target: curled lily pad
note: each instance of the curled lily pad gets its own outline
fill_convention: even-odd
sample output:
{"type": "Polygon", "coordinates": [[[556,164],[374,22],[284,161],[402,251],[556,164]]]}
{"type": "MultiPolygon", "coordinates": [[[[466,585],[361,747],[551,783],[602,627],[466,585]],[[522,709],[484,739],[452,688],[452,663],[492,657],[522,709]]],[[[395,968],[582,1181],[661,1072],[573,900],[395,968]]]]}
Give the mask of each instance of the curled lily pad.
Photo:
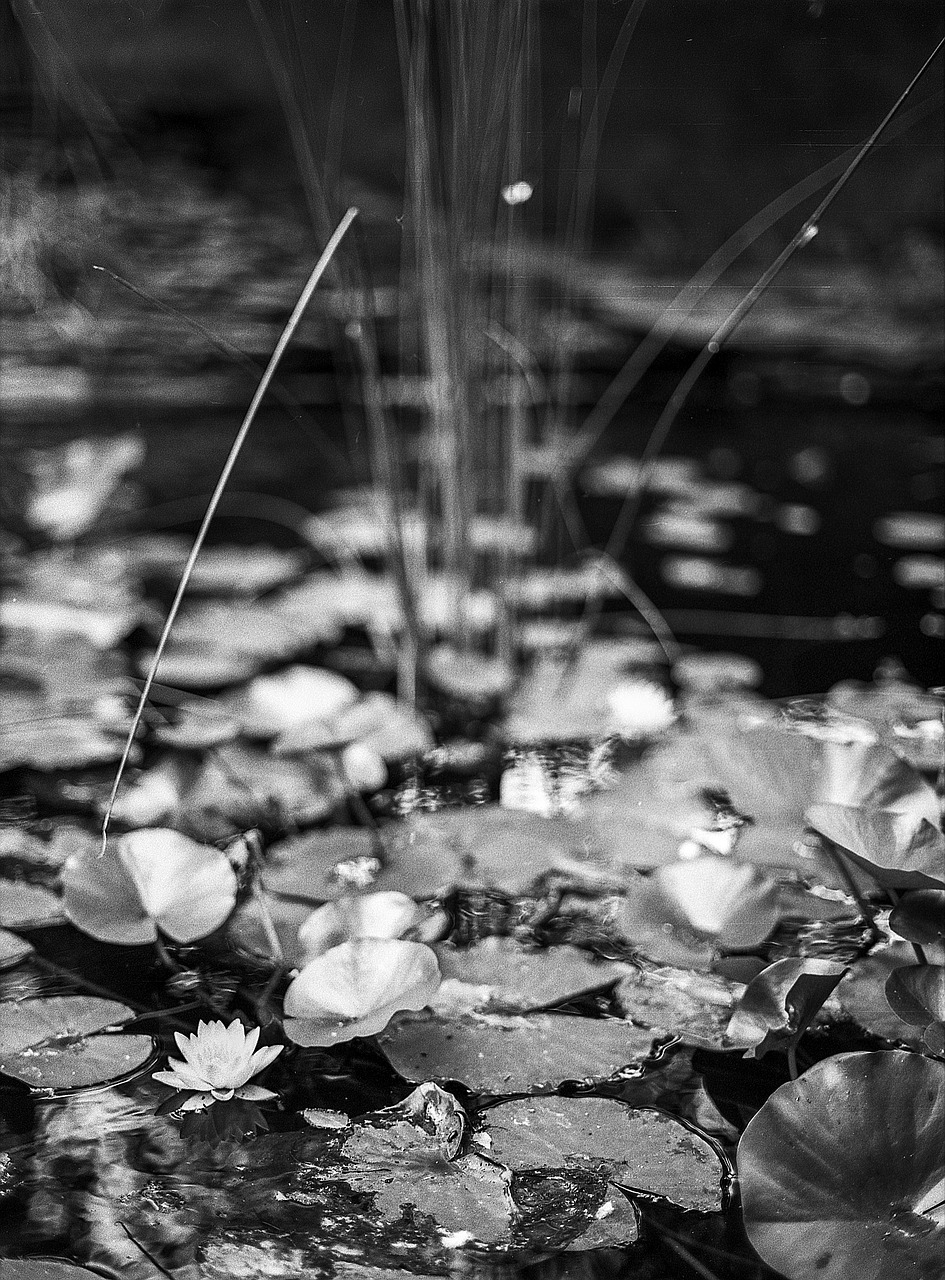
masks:
{"type": "Polygon", "coordinates": [[[889,924],[894,933],[914,943],[928,945],[945,943],[945,889],[921,889],[909,892],[903,895],[890,914],[889,924]]]}
{"type": "Polygon", "coordinates": [[[126,1076],[148,1061],[154,1050],[154,1039],[145,1035],[110,1035],[96,1034],[126,1022],[133,1014],[132,1010],[115,1001],[79,996],[24,1000],[0,1005],[0,1071],[37,1088],[68,1089],[94,1086],[126,1076]]]}
{"type": "Polygon", "coordinates": [[[629,891],[621,907],[618,922],[623,933],[639,945],[643,952],[662,959],[661,948],[654,954],[651,943],[671,935],[729,950],[750,949],[760,944],[771,934],[780,916],[778,887],[775,881],[749,864],[705,854],[690,861],[679,861],[661,867],[647,879],[629,891]]]}
{"type": "Polygon", "coordinates": [[[308,962],[290,984],[284,999],[285,1033],[295,1042],[306,1046],[329,1045],[360,1036],[370,1036],[382,1030],[397,1011],[423,1009],[438,986],[441,978],[434,951],[423,944],[394,939],[360,938],[334,947],[308,962]]]}
{"type": "Polygon", "coordinates": [[[764,969],[748,985],[731,1017],[726,1034],[727,1044],[746,1050],[747,1057],[760,1057],[774,1049],[786,1050],[798,1040],[843,977],[847,967],[835,962],[813,958],[780,960],[764,969]]]}
{"type": "Polygon", "coordinates": [[[883,886],[894,889],[916,889],[945,886],[945,838],[940,830],[925,818],[909,814],[865,809],[848,805],[821,803],[811,807],[807,814],[808,821],[815,830],[842,848],[854,862],[883,886]]]}
{"type": "Polygon", "coordinates": [[[738,1145],[738,1163],[745,1225],[749,1240],[764,1260],[791,1280],[898,1280],[903,1276],[930,1277],[940,1274],[945,1241],[942,1212],[945,1153],[941,1139],[945,1117],[945,1065],[909,1052],[841,1053],[816,1064],[798,1079],[777,1089],[751,1120],[738,1145]]]}
{"type": "Polygon", "coordinates": [[[0,928],[0,972],[14,967],[20,963],[32,953],[33,949],[29,943],[4,928],[0,928]]]}
{"type": "Polygon", "coordinates": [[[888,978],[885,989],[886,997],[893,1011],[907,1023],[922,1028],[925,1045],[934,1052],[942,1052],[942,1033],[945,1028],[945,965],[911,965],[895,969],[888,978]]]}
{"type": "Polygon", "coordinates": [[[486,1014],[447,1018],[425,1014],[399,1016],[379,1037],[379,1045],[393,1067],[407,1080],[458,1080],[475,1092],[503,1093],[526,1092],[540,1086],[557,1085],[566,1080],[605,1079],[649,1054],[654,1037],[652,1032],[621,1021],[548,1014],[520,1016],[486,1014]]]}
{"type": "Polygon", "coordinates": [[[159,930],[178,942],[190,942],[206,936],[223,924],[235,905],[237,883],[235,874],[224,852],[198,843],[175,831],[157,828],[140,830],[110,841],[104,854],[89,847],[69,857],[63,870],[64,908],[71,923],[101,941],[140,945],[155,940],[159,930]]]}
{"type": "Polygon", "coordinates": [[[326,903],[311,913],[299,928],[298,938],[306,957],[311,959],[342,943],[358,938],[400,938],[424,918],[424,913],[412,899],[402,894],[391,892],[348,896],[326,903]]]}

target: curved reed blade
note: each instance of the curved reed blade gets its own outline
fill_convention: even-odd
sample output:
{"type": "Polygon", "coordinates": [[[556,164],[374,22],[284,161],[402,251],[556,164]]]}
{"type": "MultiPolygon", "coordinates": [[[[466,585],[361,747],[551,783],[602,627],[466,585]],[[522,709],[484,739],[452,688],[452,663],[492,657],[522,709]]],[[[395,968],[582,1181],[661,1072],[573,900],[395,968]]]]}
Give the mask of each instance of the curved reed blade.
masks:
{"type": "Polygon", "coordinates": [[[310,275],[289,318],[264,372],[222,469],[185,566],[144,683],[114,779],[102,823],[102,854],[106,850],[109,824],[121,783],[155,678],[195,564],[204,543],[206,535],[238,457],[277,368],[325,272],[343,238],[358,212],[356,208],[349,208],[331,236],[310,275]]]}

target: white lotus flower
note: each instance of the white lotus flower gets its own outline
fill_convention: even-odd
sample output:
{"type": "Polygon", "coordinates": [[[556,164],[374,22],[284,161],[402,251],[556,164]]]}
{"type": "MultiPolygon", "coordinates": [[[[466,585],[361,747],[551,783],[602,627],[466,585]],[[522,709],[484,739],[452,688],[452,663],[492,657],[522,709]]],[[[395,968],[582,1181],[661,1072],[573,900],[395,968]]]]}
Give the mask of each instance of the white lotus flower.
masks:
{"type": "Polygon", "coordinates": [[[168,1070],[152,1073],[154,1080],[191,1095],[180,1106],[185,1111],[203,1110],[217,1101],[226,1101],[235,1098],[256,1102],[277,1097],[273,1091],[247,1082],[266,1067],[281,1053],[284,1046],[272,1046],[256,1049],[260,1032],[258,1027],[247,1033],[239,1020],[234,1020],[227,1028],[221,1020],[208,1023],[201,1021],[196,1034],[186,1036],[175,1032],[175,1039],[184,1059],[168,1058],[168,1070]]]}

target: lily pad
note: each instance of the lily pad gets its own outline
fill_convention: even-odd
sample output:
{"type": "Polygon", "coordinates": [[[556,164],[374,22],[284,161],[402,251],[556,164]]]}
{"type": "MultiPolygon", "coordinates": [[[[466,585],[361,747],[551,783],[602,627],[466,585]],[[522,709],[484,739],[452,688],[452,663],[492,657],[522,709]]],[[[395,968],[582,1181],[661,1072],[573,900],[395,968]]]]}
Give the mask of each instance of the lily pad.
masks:
{"type": "MultiPolygon", "coordinates": [[[[893,1011],[907,1023],[925,1029],[932,1025],[945,1023],[945,966],[924,964],[905,966],[895,969],[886,982],[886,996],[893,1011]]],[[[933,1032],[933,1043],[937,1045],[939,1036],[933,1032]]]]}
{"type": "Polygon", "coordinates": [[[766,968],[749,983],[728,1025],[726,1039],[729,1046],[744,1049],[747,1057],[760,1057],[772,1049],[786,1050],[799,1039],[847,971],[845,966],[831,961],[806,958],[780,960],[766,968]]]}
{"type": "Polygon", "coordinates": [[[0,972],[14,967],[23,961],[32,953],[33,949],[29,943],[4,928],[0,928],[0,972]]]}
{"type": "Polygon", "coordinates": [[[649,1054],[654,1038],[653,1033],[622,1021],[549,1014],[506,1016],[483,1014],[448,1019],[429,1015],[398,1017],[377,1039],[388,1061],[405,1079],[416,1082],[431,1079],[460,1081],[473,1091],[503,1094],[528,1091],[568,1080],[606,1079],[631,1063],[638,1062],[649,1054]]]}
{"type": "Polygon", "coordinates": [[[485,1112],[488,1155],[516,1172],[527,1170],[603,1167],[610,1182],[633,1191],[664,1197],[682,1208],[704,1212],[720,1210],[722,1166],[713,1147],[674,1118],[653,1109],[633,1109],[615,1099],[544,1096],[509,1101],[485,1112]]]}
{"type": "Polygon", "coordinates": [[[688,967],[701,967],[699,949],[708,947],[732,950],[750,949],[765,941],[776,926],[781,913],[778,883],[750,864],[707,855],[662,866],[647,879],[631,885],[615,918],[621,933],[652,958],[673,961],[676,953],[667,954],[667,941],[692,949],[688,967]]]}
{"type": "Polygon", "coordinates": [[[31,928],[43,925],[61,923],[64,915],[62,899],[42,886],[4,879],[0,879],[0,928],[31,928]]]}
{"type": "Polygon", "coordinates": [[[945,1245],[942,1210],[945,1151],[941,1139],[945,1117],[945,1065],[909,1052],[844,1053],[817,1063],[798,1079],[777,1089],[751,1120],[738,1145],[738,1165],[745,1225],[750,1242],[766,1262],[791,1280],[898,1280],[903,1276],[932,1277],[940,1274],[945,1245]]]}
{"type": "Polygon", "coordinates": [[[810,807],[807,817],[811,827],[844,850],[853,861],[884,887],[894,889],[941,888],[945,883],[945,838],[940,830],[925,818],[916,818],[911,814],[866,809],[840,804],[821,803],[810,807]]]}
{"type": "Polygon", "coordinates": [[[922,945],[945,944],[945,890],[935,889],[920,889],[904,894],[891,913],[889,923],[893,932],[910,941],[922,945]]]}
{"type": "Polygon", "coordinates": [[[625,966],[626,975],[617,986],[616,994],[625,1016],[638,1026],[648,1028],[652,1037],[676,1035],[686,1044],[720,1050],[724,1043],[724,1034],[734,1005],[744,989],[742,985],[712,974],[668,966],[647,969],[625,966]]]}
{"type": "Polygon", "coordinates": [[[275,822],[281,825],[303,825],[320,821],[331,814],[343,797],[343,786],[329,758],[313,754],[304,759],[278,759],[257,748],[241,743],[228,743],[209,753],[199,774],[185,795],[180,823],[199,837],[213,838],[261,824],[275,822]]]}
{"type": "Polygon", "coordinates": [[[249,736],[268,739],[295,729],[310,721],[330,719],[352,705],[358,697],[358,690],[348,679],[332,671],[314,667],[295,665],[273,675],[259,676],[244,687],[224,696],[220,702],[230,714],[241,723],[249,736]]]}
{"type": "Polygon", "coordinates": [[[331,1045],[359,1036],[370,1036],[382,1030],[397,1011],[423,1009],[439,985],[440,976],[434,951],[426,945],[397,939],[364,937],[335,946],[309,961],[291,983],[284,998],[285,1032],[293,1042],[307,1046],[331,1045]]]}
{"type": "Polygon", "coordinates": [[[91,1271],[86,1268],[60,1260],[37,1257],[21,1258],[0,1258],[0,1280],[89,1280],[99,1277],[100,1273],[91,1271]]]}
{"type": "MultiPolygon", "coordinates": [[[[359,889],[393,890],[412,896],[420,896],[430,884],[430,876],[402,877],[382,867],[377,855],[377,843],[373,833],[366,828],[340,827],[314,831],[275,844],[269,851],[267,863],[263,871],[263,884],[269,892],[313,904],[330,901],[359,889]]],[[[437,864],[431,861],[430,875],[436,874],[437,864]]]]}
{"type": "Polygon", "coordinates": [[[539,950],[528,950],[510,939],[493,937],[468,948],[460,948],[447,944],[438,945],[436,952],[444,982],[434,1002],[434,1008],[442,995],[454,1002],[466,992],[472,1002],[468,1007],[528,1011],[567,1001],[585,992],[608,985],[625,972],[625,966],[616,963],[596,961],[588,952],[566,945],[539,950]]]}
{"type": "Polygon", "coordinates": [[[373,750],[384,760],[390,762],[404,759],[432,748],[434,740],[429,724],[417,712],[388,694],[372,693],[334,713],[305,720],[281,731],[272,748],[278,755],[316,749],[336,749],[356,742],[373,750]]]}
{"type": "Polygon", "coordinates": [[[176,831],[154,828],[140,830],[112,840],[104,853],[87,847],[68,858],[62,873],[65,913],[73,924],[98,940],[126,944],[142,944],[154,941],[159,929],[177,942],[190,942],[206,936],[222,925],[236,904],[236,875],[223,851],[199,844],[176,831]]]}
{"type": "Polygon", "coordinates": [[[725,795],[740,813],[753,819],[739,830],[739,857],[798,870],[797,850],[811,805],[826,803],[909,814],[917,824],[921,818],[937,821],[938,803],[933,789],[898,756],[878,744],[820,739],[772,723],[762,715],[735,717],[724,711],[714,715],[706,711],[690,712],[696,729],[669,746],[653,767],[667,775],[662,787],[697,794],[707,790],[725,795]]]}
{"type": "Polygon", "coordinates": [[[58,1090],[96,1086],[128,1075],[147,1061],[154,1051],[154,1039],[145,1035],[104,1035],[96,1033],[123,1023],[133,1016],[133,1011],[118,1002],[90,997],[55,997],[4,1003],[0,1020],[0,1071],[33,1087],[58,1090]]]}

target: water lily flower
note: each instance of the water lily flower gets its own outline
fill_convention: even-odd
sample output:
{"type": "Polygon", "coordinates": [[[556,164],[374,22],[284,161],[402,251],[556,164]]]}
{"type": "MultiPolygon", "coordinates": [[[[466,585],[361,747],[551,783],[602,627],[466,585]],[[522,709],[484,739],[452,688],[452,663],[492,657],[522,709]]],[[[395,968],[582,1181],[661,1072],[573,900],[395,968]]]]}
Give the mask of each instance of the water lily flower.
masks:
{"type": "Polygon", "coordinates": [[[182,1102],[180,1110],[201,1111],[218,1101],[228,1101],[234,1098],[255,1102],[271,1099],[277,1096],[273,1091],[247,1082],[270,1064],[282,1051],[283,1045],[256,1048],[260,1032],[258,1027],[246,1032],[238,1018],[227,1027],[222,1021],[200,1022],[196,1034],[187,1036],[175,1032],[175,1040],[184,1059],[168,1058],[169,1069],[153,1073],[154,1080],[190,1095],[182,1102]]]}

